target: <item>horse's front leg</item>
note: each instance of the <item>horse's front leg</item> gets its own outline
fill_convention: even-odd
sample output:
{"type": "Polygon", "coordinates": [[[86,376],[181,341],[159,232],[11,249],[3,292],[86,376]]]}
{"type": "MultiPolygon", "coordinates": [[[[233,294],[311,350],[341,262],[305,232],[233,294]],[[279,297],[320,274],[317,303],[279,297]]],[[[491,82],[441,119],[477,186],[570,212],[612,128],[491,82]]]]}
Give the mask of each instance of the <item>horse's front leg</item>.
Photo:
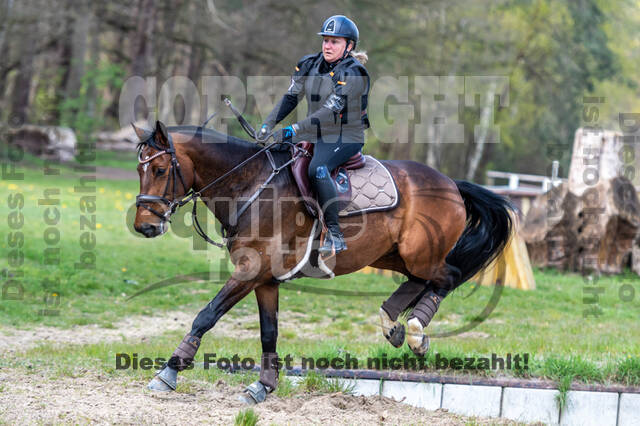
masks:
{"type": "Polygon", "coordinates": [[[276,352],[276,347],[278,332],[277,318],[278,314],[278,294],[279,284],[275,281],[256,287],[255,292],[259,310],[262,350],[260,379],[248,386],[241,395],[239,399],[249,404],[253,404],[262,402],[266,399],[266,395],[274,391],[278,383],[278,356],[276,352]]]}
{"type": "Polygon", "coordinates": [[[231,277],[214,298],[205,308],[201,310],[193,322],[191,332],[187,334],[172,355],[168,362],[149,384],[147,388],[157,391],[170,391],[175,390],[177,382],[177,374],[190,366],[200,345],[201,338],[207,331],[211,329],[224,314],[262,282],[254,280],[248,281],[240,281],[231,277]]]}

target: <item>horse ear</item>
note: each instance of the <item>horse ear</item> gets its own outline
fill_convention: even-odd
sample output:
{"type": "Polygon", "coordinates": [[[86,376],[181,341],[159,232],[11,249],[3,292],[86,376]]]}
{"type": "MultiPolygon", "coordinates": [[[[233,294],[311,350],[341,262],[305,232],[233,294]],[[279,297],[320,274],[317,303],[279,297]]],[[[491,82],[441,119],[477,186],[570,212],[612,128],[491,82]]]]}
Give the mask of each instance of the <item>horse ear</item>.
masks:
{"type": "Polygon", "coordinates": [[[131,121],[131,126],[132,126],[137,136],[141,142],[145,140],[148,136],[148,132],[143,129],[136,127],[134,123],[132,122],[131,121]]]}
{"type": "Polygon", "coordinates": [[[166,127],[161,121],[157,121],[156,124],[155,134],[156,136],[156,140],[162,145],[168,146],[168,140],[169,138],[168,133],[166,127]]]}

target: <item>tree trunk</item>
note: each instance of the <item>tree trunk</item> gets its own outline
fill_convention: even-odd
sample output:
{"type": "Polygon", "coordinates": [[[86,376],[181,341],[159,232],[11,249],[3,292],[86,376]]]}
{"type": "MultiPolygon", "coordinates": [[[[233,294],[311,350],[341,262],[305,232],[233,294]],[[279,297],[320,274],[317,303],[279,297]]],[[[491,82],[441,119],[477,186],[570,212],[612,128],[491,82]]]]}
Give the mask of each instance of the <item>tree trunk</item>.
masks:
{"type": "MultiPolygon", "coordinates": [[[[11,22],[10,20],[11,16],[11,11],[13,4],[13,0],[2,0],[0,3],[0,47],[6,47],[5,40],[6,40],[11,22]]],[[[3,48],[2,53],[6,52],[3,48]]]]}
{"type": "MultiPolygon", "coordinates": [[[[119,97],[117,93],[111,101],[109,105],[104,112],[105,116],[114,120],[118,122],[119,116],[119,97]]],[[[125,42],[125,31],[119,31],[116,36],[116,46],[123,46],[125,42]]],[[[123,62],[116,59],[113,59],[114,62],[118,63],[123,62]]]]}
{"type": "Polygon", "coordinates": [[[76,98],[79,94],[85,69],[85,61],[89,28],[92,20],[89,14],[89,5],[87,0],[82,0],[76,2],[70,13],[72,13],[72,34],[70,42],[71,52],[68,76],[65,87],[65,94],[66,98],[76,98]]]}
{"type": "MultiPolygon", "coordinates": [[[[162,81],[171,76],[171,70],[167,68],[171,58],[175,51],[175,46],[173,43],[173,37],[177,22],[177,18],[180,14],[185,2],[184,0],[165,0],[161,10],[162,16],[158,18],[162,23],[162,32],[166,36],[159,40],[160,43],[155,46],[156,58],[155,68],[157,69],[157,73],[158,81],[162,81]]],[[[189,22],[193,24],[192,30],[195,34],[202,32],[195,17],[203,13],[203,5],[195,3],[190,5],[194,11],[189,22]]],[[[158,16],[158,12],[154,13],[158,16]]]]}
{"type": "MultiPolygon", "coordinates": [[[[204,50],[201,45],[192,46],[187,76],[197,87],[204,63],[204,56],[205,58],[204,50]]],[[[194,94],[192,91],[187,91],[185,101],[185,113],[188,112],[189,116],[185,116],[184,120],[185,124],[193,124],[200,125],[204,119],[200,115],[202,107],[195,109],[193,104],[194,100],[193,98],[194,94]]]]}
{"type": "MultiPolygon", "coordinates": [[[[99,67],[100,49],[100,37],[102,26],[100,22],[95,16],[92,7],[88,19],[90,22],[90,27],[92,30],[90,36],[90,67],[95,70],[99,67]]],[[[87,112],[90,117],[95,117],[101,112],[97,110],[99,101],[97,101],[98,94],[95,79],[92,79],[89,83],[87,90],[87,112]]]]}
{"type": "Polygon", "coordinates": [[[427,151],[426,164],[431,167],[438,170],[440,169],[441,164],[440,160],[441,156],[442,142],[444,133],[442,129],[443,126],[438,126],[437,127],[435,123],[431,123],[428,128],[429,135],[428,136],[427,151]]]}
{"type": "Polygon", "coordinates": [[[23,123],[27,122],[29,117],[30,95],[32,80],[34,72],[33,66],[35,50],[35,43],[38,38],[36,22],[31,22],[30,10],[23,11],[27,23],[22,25],[18,32],[19,51],[21,52],[19,66],[15,81],[11,98],[11,111],[13,120],[18,123],[23,123]]]}
{"type": "Polygon", "coordinates": [[[156,13],[156,9],[154,4],[154,0],[139,0],[136,18],[136,25],[135,32],[132,37],[131,48],[131,70],[130,75],[144,77],[149,70],[150,60],[152,56],[152,43],[156,13]]]}
{"type": "MultiPolygon", "coordinates": [[[[5,103],[6,79],[5,67],[7,66],[8,58],[9,43],[8,43],[11,25],[11,11],[13,4],[13,0],[5,0],[0,3],[0,51],[2,53],[2,57],[7,58],[0,62],[0,111],[6,111],[5,103]]],[[[4,118],[0,112],[0,121],[4,119],[4,118]]]]}
{"type": "Polygon", "coordinates": [[[73,54],[73,45],[72,41],[73,37],[75,22],[75,16],[71,11],[73,8],[72,0],[67,0],[63,2],[64,11],[61,24],[64,30],[62,34],[56,42],[56,55],[58,59],[55,64],[61,72],[61,77],[59,85],[56,89],[56,96],[55,103],[57,107],[53,113],[54,115],[53,120],[59,123],[62,104],[67,96],[67,92],[68,82],[71,74],[73,54]]]}
{"type": "Polygon", "coordinates": [[[492,81],[487,91],[485,101],[481,111],[480,124],[480,134],[475,142],[475,148],[472,154],[466,176],[467,180],[471,181],[474,179],[476,172],[484,151],[486,140],[489,130],[490,125],[489,121],[493,115],[494,97],[496,89],[496,85],[495,81],[492,81]]]}

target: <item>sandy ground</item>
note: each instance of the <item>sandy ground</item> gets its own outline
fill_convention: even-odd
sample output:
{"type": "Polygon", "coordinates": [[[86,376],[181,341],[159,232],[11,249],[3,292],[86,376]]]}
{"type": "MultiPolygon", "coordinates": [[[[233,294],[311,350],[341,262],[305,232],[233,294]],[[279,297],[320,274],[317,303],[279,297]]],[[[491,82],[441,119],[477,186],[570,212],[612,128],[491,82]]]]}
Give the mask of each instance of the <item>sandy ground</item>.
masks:
{"type": "MultiPolygon", "coordinates": [[[[74,344],[90,344],[110,342],[146,342],[154,337],[170,331],[180,331],[186,333],[191,329],[191,325],[199,309],[191,311],[169,311],[156,316],[132,316],[115,323],[113,328],[103,328],[96,325],[86,325],[63,328],[40,326],[25,330],[0,325],[0,351],[14,353],[16,349],[22,351],[41,344],[59,345],[74,344]]],[[[279,330],[294,330],[309,339],[322,339],[326,336],[320,331],[332,323],[328,317],[320,322],[309,322],[306,314],[295,312],[287,312],[279,317],[279,330]]],[[[209,334],[217,336],[233,337],[247,332],[247,325],[259,323],[258,314],[242,313],[235,316],[228,314],[222,317],[209,334]]],[[[460,339],[469,338],[487,338],[489,334],[470,330],[455,337],[460,339]]],[[[380,318],[376,315],[367,319],[369,323],[378,327],[380,318]]],[[[371,341],[371,335],[365,334],[355,340],[371,341]]],[[[259,340],[260,336],[258,328],[248,330],[259,340]]],[[[384,342],[381,332],[377,331],[380,343],[384,342]]]]}
{"type": "MultiPolygon", "coordinates": [[[[131,381],[121,377],[106,377],[98,373],[87,372],[83,377],[74,378],[47,374],[43,371],[26,372],[14,369],[0,369],[0,420],[12,424],[75,424],[79,423],[122,424],[192,424],[199,423],[232,424],[237,413],[247,407],[236,399],[240,386],[232,387],[221,381],[215,384],[193,381],[188,393],[153,393],[145,389],[145,382],[131,381]]],[[[440,410],[433,412],[412,407],[386,398],[328,394],[318,395],[303,394],[284,399],[271,394],[265,403],[253,407],[261,424],[349,424],[358,425],[381,424],[426,424],[453,425],[469,423],[472,419],[440,410]]],[[[478,424],[514,424],[506,420],[473,418],[478,424]]]]}
{"type": "MultiPolygon", "coordinates": [[[[96,325],[88,325],[76,326],[67,329],[45,326],[40,326],[25,330],[20,330],[12,327],[0,326],[0,351],[12,353],[17,350],[22,351],[41,344],[59,345],[74,344],[83,345],[110,342],[127,342],[148,341],[153,337],[171,331],[189,332],[193,321],[198,312],[198,309],[191,311],[170,311],[157,316],[134,316],[128,317],[114,324],[114,328],[103,328],[96,325]]],[[[228,315],[223,316],[210,333],[217,336],[237,336],[242,331],[246,332],[246,324],[258,323],[259,319],[257,314],[244,314],[238,318],[228,315]]],[[[310,323],[306,320],[306,315],[299,313],[289,312],[278,320],[280,329],[294,329],[309,338],[323,337],[317,333],[317,329],[326,324],[318,322],[310,323]]],[[[249,331],[255,334],[256,339],[260,338],[259,329],[249,331]]]]}
{"type": "MultiPolygon", "coordinates": [[[[97,371],[88,371],[80,377],[69,377],[44,369],[0,368],[0,423],[19,424],[82,424],[89,423],[112,424],[188,424],[201,423],[232,424],[237,413],[247,407],[235,399],[243,387],[229,385],[221,381],[214,383],[189,381],[188,392],[154,393],[146,389],[147,382],[120,376],[108,376],[97,371]]],[[[386,398],[353,396],[341,394],[302,395],[284,399],[271,394],[266,402],[254,407],[261,424],[433,424],[455,425],[475,422],[481,424],[513,424],[509,421],[500,419],[472,419],[440,410],[433,412],[409,406],[386,398]]],[[[40,326],[27,331],[0,326],[0,350],[7,359],[19,356],[13,349],[25,350],[43,343],[56,345],[75,344],[88,344],[111,341],[144,341],[170,330],[188,331],[196,312],[175,311],[152,317],[135,316],[124,319],[111,328],[102,328],[93,325],[79,326],[68,329],[40,326]]],[[[281,324],[310,336],[319,323],[308,323],[304,314],[290,313],[281,324]]],[[[247,324],[248,317],[238,318],[224,316],[216,328],[216,334],[235,335],[247,324]]],[[[252,330],[258,340],[260,331],[252,330]]]]}
{"type": "Polygon", "coordinates": [[[20,352],[41,344],[50,344],[54,345],[77,344],[81,345],[105,342],[130,341],[144,341],[155,335],[159,335],[168,331],[179,330],[189,331],[195,312],[188,312],[174,311],[158,316],[149,317],[139,316],[128,317],[114,324],[114,328],[103,328],[96,325],[83,325],[65,329],[45,326],[40,326],[25,330],[20,330],[0,325],[0,351],[14,352],[16,347],[20,352]]]}

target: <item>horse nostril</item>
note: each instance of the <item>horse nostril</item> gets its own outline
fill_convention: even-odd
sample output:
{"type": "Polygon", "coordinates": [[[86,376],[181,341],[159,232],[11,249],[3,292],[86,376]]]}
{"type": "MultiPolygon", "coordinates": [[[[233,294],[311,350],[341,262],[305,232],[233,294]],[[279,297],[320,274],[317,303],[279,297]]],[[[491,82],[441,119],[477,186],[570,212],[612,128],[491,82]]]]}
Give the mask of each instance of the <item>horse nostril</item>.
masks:
{"type": "Polygon", "coordinates": [[[142,233],[145,237],[153,237],[157,235],[158,235],[158,226],[154,224],[146,223],[144,223],[139,226],[138,232],[142,233]]]}

